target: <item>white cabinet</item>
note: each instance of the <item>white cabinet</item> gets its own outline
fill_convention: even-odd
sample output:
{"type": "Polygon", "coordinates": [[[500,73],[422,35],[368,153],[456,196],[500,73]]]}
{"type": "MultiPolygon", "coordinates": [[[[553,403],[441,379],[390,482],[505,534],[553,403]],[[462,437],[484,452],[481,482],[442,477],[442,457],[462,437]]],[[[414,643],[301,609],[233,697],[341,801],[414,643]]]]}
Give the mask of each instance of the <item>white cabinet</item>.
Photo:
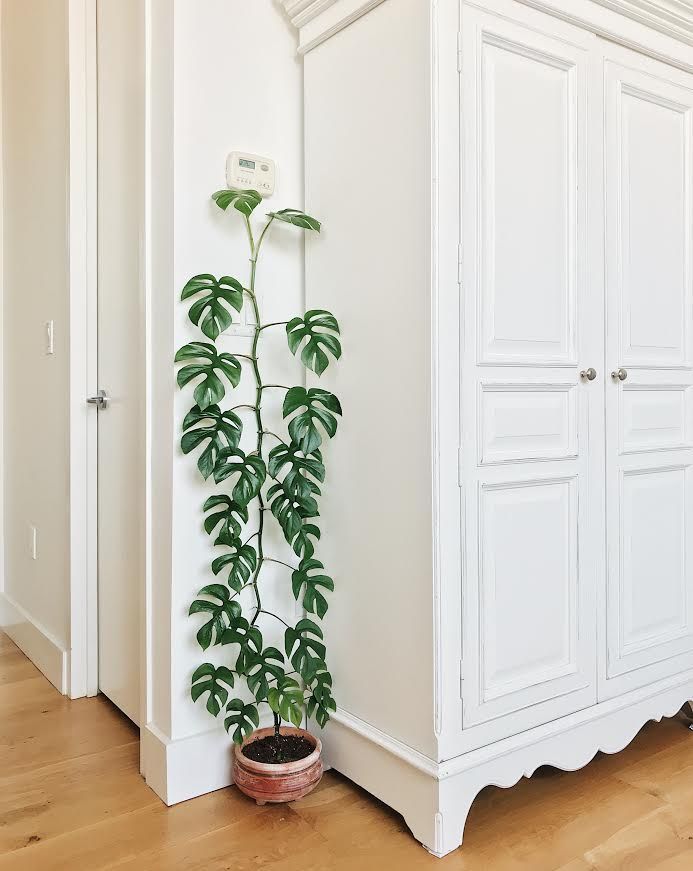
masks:
{"type": "Polygon", "coordinates": [[[338,709],[323,738],[331,764],[402,813],[414,834],[440,856],[460,845],[467,812],[477,792],[490,783],[508,787],[546,763],[575,770],[597,753],[621,750],[648,720],[673,715],[693,694],[693,260],[693,66],[685,23],[672,24],[639,1],[571,0],[570,13],[556,0],[462,2],[411,0],[282,0],[300,29],[305,62],[306,208],[324,221],[324,233],[306,248],[307,304],[333,310],[343,326],[344,358],[320,382],[340,395],[345,411],[339,439],[330,445],[321,549],[338,585],[326,624],[338,709]]]}

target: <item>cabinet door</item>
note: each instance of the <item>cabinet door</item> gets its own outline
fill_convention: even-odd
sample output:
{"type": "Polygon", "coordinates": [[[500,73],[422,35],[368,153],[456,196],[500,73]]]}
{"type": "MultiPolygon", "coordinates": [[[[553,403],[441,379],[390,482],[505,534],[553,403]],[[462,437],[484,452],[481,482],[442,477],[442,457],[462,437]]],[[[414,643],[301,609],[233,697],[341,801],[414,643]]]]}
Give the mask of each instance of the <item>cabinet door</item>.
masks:
{"type": "Polygon", "coordinates": [[[463,605],[463,724],[469,742],[485,743],[593,704],[596,698],[596,580],[599,565],[594,540],[603,521],[603,370],[603,274],[599,260],[599,231],[592,266],[588,262],[588,228],[600,223],[600,178],[588,176],[588,166],[599,172],[598,152],[590,153],[596,140],[587,114],[590,53],[597,39],[548,17],[525,9],[522,24],[465,6],[463,13],[463,238],[465,331],[462,400],[462,486],[465,522],[465,571],[463,605]],[[591,366],[600,370],[593,381],[579,375],[591,366]]]}
{"type": "Polygon", "coordinates": [[[693,555],[691,548],[693,477],[692,409],[693,395],[693,283],[692,260],[693,77],[627,51],[605,45],[605,88],[607,336],[606,366],[615,373],[605,384],[607,423],[607,533],[608,575],[606,613],[606,660],[600,693],[603,698],[659,679],[693,665],[693,555]]]}

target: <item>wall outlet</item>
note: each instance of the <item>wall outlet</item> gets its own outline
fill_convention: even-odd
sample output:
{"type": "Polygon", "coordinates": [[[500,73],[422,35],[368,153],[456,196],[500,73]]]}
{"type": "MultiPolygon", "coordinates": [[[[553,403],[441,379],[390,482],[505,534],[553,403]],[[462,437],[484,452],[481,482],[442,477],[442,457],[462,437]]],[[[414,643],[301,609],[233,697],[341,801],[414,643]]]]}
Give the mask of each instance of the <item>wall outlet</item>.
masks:
{"type": "Polygon", "coordinates": [[[33,525],[30,525],[29,530],[29,545],[30,553],[32,560],[37,560],[37,527],[33,525]]]}

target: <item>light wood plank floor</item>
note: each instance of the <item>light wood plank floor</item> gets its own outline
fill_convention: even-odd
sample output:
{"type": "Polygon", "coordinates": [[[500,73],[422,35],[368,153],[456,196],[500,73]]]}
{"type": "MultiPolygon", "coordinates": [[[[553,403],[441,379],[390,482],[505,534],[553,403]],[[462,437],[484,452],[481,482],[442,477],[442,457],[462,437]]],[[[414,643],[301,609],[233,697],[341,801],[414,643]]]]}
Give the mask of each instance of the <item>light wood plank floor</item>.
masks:
{"type": "Polygon", "coordinates": [[[693,735],[676,719],[648,725],[624,753],[612,757],[600,756],[577,774],[546,769],[510,790],[488,789],[476,800],[468,822],[465,847],[441,861],[432,858],[412,839],[400,817],[338,774],[328,773],[314,794],[292,805],[260,808],[231,788],[167,809],[144,783],[138,772],[138,733],[129,721],[102,698],[71,702],[63,698],[8,639],[0,634],[0,870],[89,871],[114,868],[123,871],[330,871],[418,871],[423,868],[464,871],[614,871],[693,870],[693,735]]]}

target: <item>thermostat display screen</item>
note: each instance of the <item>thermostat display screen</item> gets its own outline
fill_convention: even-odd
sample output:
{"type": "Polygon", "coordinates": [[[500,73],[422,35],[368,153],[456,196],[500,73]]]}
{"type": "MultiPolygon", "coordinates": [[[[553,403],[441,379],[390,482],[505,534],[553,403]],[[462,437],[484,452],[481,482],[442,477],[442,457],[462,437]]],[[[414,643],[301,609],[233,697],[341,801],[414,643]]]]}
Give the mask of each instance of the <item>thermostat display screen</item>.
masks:
{"type": "Polygon", "coordinates": [[[244,168],[248,168],[249,169],[254,170],[256,165],[255,161],[245,159],[241,158],[239,161],[239,165],[244,168]]]}

